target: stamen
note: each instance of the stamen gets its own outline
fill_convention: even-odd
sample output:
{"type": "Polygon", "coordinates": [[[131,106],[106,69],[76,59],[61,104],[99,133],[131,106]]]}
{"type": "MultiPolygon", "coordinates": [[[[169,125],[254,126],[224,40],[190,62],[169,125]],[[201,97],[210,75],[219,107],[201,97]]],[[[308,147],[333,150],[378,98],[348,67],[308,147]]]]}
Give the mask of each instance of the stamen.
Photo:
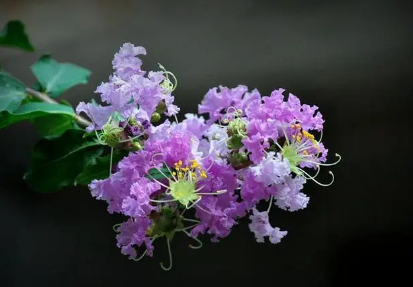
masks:
{"type": "Polygon", "coordinates": [[[237,110],[234,106],[229,106],[231,107],[228,107],[226,111],[228,115],[230,113],[232,113],[230,111],[234,110],[234,113],[238,111],[237,110]]]}
{"type": "Polygon", "coordinates": [[[163,187],[167,189],[171,189],[169,187],[159,181],[153,177],[148,173],[146,173],[153,181],[157,183],[163,187]]]}
{"type": "Polygon", "coordinates": [[[334,181],[334,175],[330,170],[329,173],[332,177],[332,179],[330,183],[326,184],[321,183],[315,179],[316,178],[310,176],[308,173],[303,170],[299,168],[300,172],[301,172],[307,177],[304,177],[304,178],[312,180],[317,184],[321,186],[326,187],[332,185],[334,181]]]}
{"type": "Polygon", "coordinates": [[[183,231],[188,230],[194,227],[200,225],[198,224],[194,224],[192,225],[191,225],[187,227],[180,229],[175,230],[177,231],[183,231]]]}
{"type": "Polygon", "coordinates": [[[138,138],[144,134],[143,132],[142,134],[135,136],[131,138],[129,138],[125,140],[120,140],[119,143],[123,143],[133,141],[133,140],[138,138]]]}
{"type": "Polygon", "coordinates": [[[189,206],[188,205],[184,206],[187,208],[185,209],[190,209],[196,205],[202,198],[201,196],[189,206]]]}
{"type": "Polygon", "coordinates": [[[319,138],[318,142],[319,144],[322,140],[323,136],[323,130],[321,130],[320,133],[320,140],[319,138]]]}
{"type": "Polygon", "coordinates": [[[337,164],[341,161],[341,157],[340,155],[336,153],[335,156],[339,158],[338,159],[336,162],[332,163],[320,163],[311,161],[307,161],[305,162],[311,163],[322,166],[332,166],[337,164]]]}
{"type": "Polygon", "coordinates": [[[213,193],[196,193],[199,195],[219,195],[227,192],[227,190],[219,190],[213,193]]]}
{"type": "Polygon", "coordinates": [[[172,267],[173,262],[172,261],[172,255],[170,246],[170,242],[168,238],[167,239],[167,244],[169,256],[169,266],[166,268],[164,267],[162,261],[160,264],[161,268],[165,271],[169,271],[172,267]]]}
{"type": "MultiPolygon", "coordinates": [[[[186,218],[182,218],[182,220],[190,222],[194,222],[199,224],[201,222],[198,220],[186,218]]],[[[181,215],[182,217],[182,212],[181,215]]]]}
{"type": "Polygon", "coordinates": [[[188,246],[193,249],[200,249],[203,245],[203,244],[198,238],[191,236],[191,234],[184,230],[183,231],[187,236],[192,238],[193,239],[198,242],[199,245],[198,246],[194,246],[190,244],[188,246]]]}
{"type": "Polygon", "coordinates": [[[139,260],[143,259],[147,252],[147,249],[146,249],[139,258],[135,258],[131,259],[134,260],[136,262],[141,261],[139,260]]]}
{"type": "Polygon", "coordinates": [[[119,232],[118,229],[122,224],[123,223],[118,223],[120,224],[115,224],[113,227],[113,231],[117,232],[118,233],[119,232]]]}
{"type": "Polygon", "coordinates": [[[288,145],[290,145],[289,139],[286,133],[286,131],[283,125],[281,125],[282,131],[283,129],[284,136],[288,145]]]}
{"type": "Polygon", "coordinates": [[[269,206],[267,210],[267,213],[269,213],[273,204],[272,204],[274,196],[272,195],[271,195],[269,203],[269,206]]]}
{"type": "Polygon", "coordinates": [[[165,203],[174,202],[178,200],[176,199],[160,200],[149,199],[150,202],[161,203],[165,203]]]}
{"type": "Polygon", "coordinates": [[[198,208],[203,211],[211,215],[214,215],[212,213],[206,210],[199,205],[197,205],[198,208]]]}
{"type": "Polygon", "coordinates": [[[199,188],[194,191],[197,192],[203,189],[203,187],[204,189],[206,185],[202,186],[199,188]]]}
{"type": "MultiPolygon", "coordinates": [[[[166,178],[167,178],[169,177],[165,175],[158,167],[154,166],[154,168],[166,178]]],[[[166,164],[165,165],[166,167],[166,164]]]]}
{"type": "Polygon", "coordinates": [[[274,142],[281,151],[283,150],[283,149],[277,141],[274,141],[274,142]]]}

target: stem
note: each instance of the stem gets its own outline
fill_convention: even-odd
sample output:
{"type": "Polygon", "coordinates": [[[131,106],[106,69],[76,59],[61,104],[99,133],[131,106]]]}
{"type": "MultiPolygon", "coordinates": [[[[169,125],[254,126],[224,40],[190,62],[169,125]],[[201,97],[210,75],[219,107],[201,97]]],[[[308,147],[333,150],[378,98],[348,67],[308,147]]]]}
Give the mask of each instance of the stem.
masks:
{"type": "MultiPolygon", "coordinates": [[[[48,96],[47,94],[43,93],[37,91],[27,87],[26,90],[27,93],[40,100],[47,103],[55,104],[59,104],[58,102],[48,96]]],[[[89,120],[85,119],[85,118],[78,115],[75,115],[74,117],[77,122],[81,125],[86,127],[92,124],[89,120]]]]}
{"type": "Polygon", "coordinates": [[[112,173],[113,161],[113,155],[114,149],[115,148],[111,147],[110,160],[109,175],[110,177],[112,173]]]}

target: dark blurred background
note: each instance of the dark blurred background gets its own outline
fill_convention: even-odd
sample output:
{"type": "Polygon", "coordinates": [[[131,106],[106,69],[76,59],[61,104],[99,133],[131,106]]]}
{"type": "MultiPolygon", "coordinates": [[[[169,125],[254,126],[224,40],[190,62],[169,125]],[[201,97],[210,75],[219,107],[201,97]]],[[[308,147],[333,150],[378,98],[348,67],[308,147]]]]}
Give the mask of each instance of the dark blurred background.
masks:
{"type": "Polygon", "coordinates": [[[353,1],[296,0],[274,1],[266,0],[208,1],[106,0],[36,1],[0,0],[0,27],[12,19],[22,19],[37,51],[34,55],[7,49],[0,49],[0,57],[3,67],[29,84],[35,81],[28,67],[43,53],[51,53],[58,61],[75,63],[93,71],[89,84],[71,89],[64,97],[73,104],[96,97],[93,90],[112,73],[111,63],[113,55],[125,41],[148,48],[148,55],[143,58],[145,70],[155,69],[158,61],[178,76],[179,85],[175,95],[183,113],[196,112],[198,103],[209,88],[222,84],[231,87],[241,83],[259,89],[264,95],[281,86],[297,96],[305,103],[318,105],[326,120],[324,141],[332,156],[336,151],[343,156],[343,161],[333,169],[337,180],[333,186],[323,189],[309,182],[304,189],[311,198],[309,208],[293,213],[274,209],[273,224],[289,231],[288,236],[278,245],[256,243],[247,226],[247,219],[235,227],[231,236],[214,245],[205,237],[202,250],[187,249],[188,239],[178,237],[173,243],[174,267],[170,272],[161,271],[158,263],[167,260],[166,245],[158,241],[153,258],[136,263],[119,253],[111,226],[123,219],[107,213],[106,204],[92,198],[87,188],[68,188],[56,194],[42,195],[33,193],[21,179],[27,167],[30,149],[40,137],[30,123],[21,123],[0,131],[1,166],[0,171],[0,286],[262,286],[363,286],[380,283],[398,284],[410,277],[413,233],[411,170],[411,149],[411,128],[409,124],[412,102],[410,83],[412,78],[412,40],[413,14],[408,1],[353,1]]]}

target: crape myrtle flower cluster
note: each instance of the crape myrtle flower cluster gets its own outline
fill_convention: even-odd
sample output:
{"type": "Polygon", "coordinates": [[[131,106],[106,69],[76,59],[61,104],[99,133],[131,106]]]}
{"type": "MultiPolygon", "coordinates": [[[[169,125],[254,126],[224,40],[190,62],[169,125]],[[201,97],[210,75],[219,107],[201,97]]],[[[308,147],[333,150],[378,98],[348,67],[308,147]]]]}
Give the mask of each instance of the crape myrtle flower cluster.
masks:
{"type": "Polygon", "coordinates": [[[327,187],[334,181],[333,173],[330,183],[321,183],[316,179],[321,167],[336,164],[340,159],[333,163],[326,163],[327,151],[321,141],[324,120],[317,107],[301,104],[299,99],[290,93],[285,99],[284,89],[275,90],[268,96],[262,96],[257,89],[250,91],[243,85],[232,88],[222,86],[210,89],[199,106],[199,115],[186,114],[185,119],[179,123],[176,116],[179,111],[172,95],[177,83],[175,76],[160,65],[160,71],[146,72],[142,70],[142,60],[136,56],[146,55],[146,49],[127,43],[115,54],[113,62],[114,72],[107,83],[103,83],[96,89],[105,105],[99,105],[95,102],[78,104],[77,112],[86,114],[93,122],[86,130],[95,134],[100,142],[111,147],[112,155],[115,148],[128,150],[129,154],[114,166],[110,165],[110,176],[102,180],[93,180],[89,187],[93,196],[108,203],[108,213],[121,213],[129,219],[114,226],[117,236],[117,244],[123,254],[136,261],[153,254],[155,240],[165,236],[170,257],[169,266],[160,265],[167,271],[172,267],[170,244],[176,232],[183,232],[197,243],[193,248],[199,248],[203,245],[197,236],[206,233],[212,235],[211,240],[216,242],[230,234],[232,228],[241,217],[250,216],[249,227],[258,242],[264,242],[267,237],[272,244],[279,243],[288,232],[270,225],[269,216],[272,205],[293,212],[307,207],[310,198],[301,191],[308,180],[327,187]],[[268,202],[268,208],[262,212],[258,208],[258,203],[268,202]],[[315,132],[321,137],[316,139],[315,132]],[[190,213],[196,218],[189,218],[190,213]]]}

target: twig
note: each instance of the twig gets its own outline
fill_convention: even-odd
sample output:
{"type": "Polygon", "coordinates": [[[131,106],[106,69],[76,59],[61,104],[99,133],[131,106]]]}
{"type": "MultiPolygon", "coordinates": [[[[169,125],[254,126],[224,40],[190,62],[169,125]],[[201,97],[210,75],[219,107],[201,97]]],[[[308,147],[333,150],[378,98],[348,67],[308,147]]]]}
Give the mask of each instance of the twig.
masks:
{"type": "MultiPolygon", "coordinates": [[[[27,93],[44,102],[54,104],[59,104],[58,102],[48,96],[47,94],[43,93],[37,91],[27,87],[26,90],[27,93]]],[[[90,121],[81,116],[77,115],[74,116],[74,117],[77,122],[81,125],[86,127],[92,124],[90,121]]]]}

